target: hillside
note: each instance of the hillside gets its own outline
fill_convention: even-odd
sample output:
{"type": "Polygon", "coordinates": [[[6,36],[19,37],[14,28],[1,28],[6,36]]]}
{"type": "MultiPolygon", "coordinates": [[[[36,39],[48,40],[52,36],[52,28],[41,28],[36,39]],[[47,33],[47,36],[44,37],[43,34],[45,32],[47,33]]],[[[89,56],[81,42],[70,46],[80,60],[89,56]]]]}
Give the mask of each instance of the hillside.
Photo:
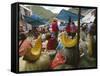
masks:
{"type": "MultiPolygon", "coordinates": [[[[34,11],[32,12],[48,20],[50,20],[55,17],[56,17],[56,14],[55,14],[49,10],[46,9],[42,7],[38,6],[34,5],[36,6],[31,6],[32,11],[34,11]]],[[[30,8],[29,6],[26,7],[30,8]]]]}

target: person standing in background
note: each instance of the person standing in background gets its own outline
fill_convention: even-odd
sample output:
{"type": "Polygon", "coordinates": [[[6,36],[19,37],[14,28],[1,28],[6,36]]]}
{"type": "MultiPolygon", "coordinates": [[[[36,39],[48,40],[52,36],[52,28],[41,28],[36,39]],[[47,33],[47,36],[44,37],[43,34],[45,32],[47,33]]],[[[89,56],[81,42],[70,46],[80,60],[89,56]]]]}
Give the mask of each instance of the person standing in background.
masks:
{"type": "Polygon", "coordinates": [[[51,24],[52,33],[54,33],[57,39],[58,31],[58,22],[55,18],[51,24]]]}
{"type": "Polygon", "coordinates": [[[66,31],[70,37],[71,35],[72,39],[76,34],[77,30],[77,28],[74,22],[73,22],[71,17],[70,16],[69,21],[66,27],[66,31]]]}

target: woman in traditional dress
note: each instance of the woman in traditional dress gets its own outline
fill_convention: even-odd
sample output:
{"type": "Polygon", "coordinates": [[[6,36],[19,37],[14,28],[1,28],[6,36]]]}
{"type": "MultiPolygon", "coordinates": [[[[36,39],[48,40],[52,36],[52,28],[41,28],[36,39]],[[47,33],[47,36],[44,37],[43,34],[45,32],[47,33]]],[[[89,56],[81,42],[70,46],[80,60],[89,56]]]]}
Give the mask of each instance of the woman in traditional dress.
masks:
{"type": "Polygon", "coordinates": [[[66,27],[66,31],[70,37],[71,36],[73,39],[75,37],[77,30],[77,28],[75,24],[72,20],[70,16],[69,21],[69,22],[66,27]]]}

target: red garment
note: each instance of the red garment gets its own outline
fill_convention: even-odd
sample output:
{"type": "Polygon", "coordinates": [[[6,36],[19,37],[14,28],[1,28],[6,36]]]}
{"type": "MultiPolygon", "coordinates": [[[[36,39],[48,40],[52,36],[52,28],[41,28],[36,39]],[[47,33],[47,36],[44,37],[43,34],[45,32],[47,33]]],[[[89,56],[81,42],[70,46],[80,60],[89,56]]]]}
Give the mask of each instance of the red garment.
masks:
{"type": "Polygon", "coordinates": [[[55,50],[57,45],[57,40],[54,38],[50,38],[48,41],[47,45],[47,49],[50,50],[55,50]]]}
{"type": "Polygon", "coordinates": [[[72,26],[73,24],[72,28],[69,23],[66,28],[66,32],[69,32],[67,33],[72,32],[77,32],[77,28],[73,23],[72,26]]]}
{"type": "Polygon", "coordinates": [[[58,21],[54,22],[50,25],[53,25],[51,27],[53,32],[58,32],[58,26],[57,22],[58,21]]]}
{"type": "MultiPolygon", "coordinates": [[[[24,39],[24,41],[20,47],[19,50],[19,56],[24,56],[27,50],[27,49],[32,47],[31,42],[26,39],[25,41],[24,39]]],[[[19,44],[19,46],[21,42],[20,40],[19,44]]]]}
{"type": "Polygon", "coordinates": [[[65,63],[65,59],[63,55],[61,53],[57,53],[54,59],[51,64],[51,68],[55,68],[57,66],[65,63]]]}

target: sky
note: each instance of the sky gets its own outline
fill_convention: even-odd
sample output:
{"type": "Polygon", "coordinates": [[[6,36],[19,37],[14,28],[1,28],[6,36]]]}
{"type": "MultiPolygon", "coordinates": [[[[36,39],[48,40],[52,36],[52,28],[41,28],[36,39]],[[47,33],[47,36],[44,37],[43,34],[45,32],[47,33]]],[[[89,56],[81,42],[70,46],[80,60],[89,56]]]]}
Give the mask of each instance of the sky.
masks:
{"type": "Polygon", "coordinates": [[[52,11],[54,13],[58,13],[63,9],[68,10],[70,8],[68,7],[59,7],[47,6],[41,6],[48,10],[52,11]]]}

